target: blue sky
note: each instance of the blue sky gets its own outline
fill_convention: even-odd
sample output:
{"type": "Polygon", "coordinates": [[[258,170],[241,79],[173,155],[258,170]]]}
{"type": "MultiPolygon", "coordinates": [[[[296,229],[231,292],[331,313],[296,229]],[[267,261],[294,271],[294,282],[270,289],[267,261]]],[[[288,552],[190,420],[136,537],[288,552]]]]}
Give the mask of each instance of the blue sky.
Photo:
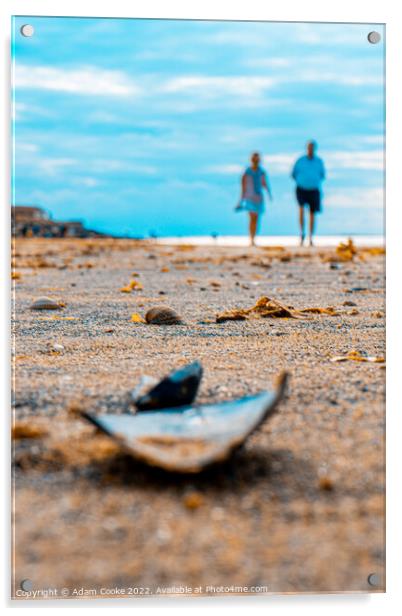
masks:
{"type": "Polygon", "coordinates": [[[317,227],[320,234],[383,233],[384,44],[370,45],[366,37],[371,29],[386,35],[381,25],[229,22],[18,17],[14,19],[13,59],[15,163],[14,170],[14,204],[37,204],[49,210],[55,219],[82,219],[89,227],[107,232],[145,236],[152,230],[159,235],[245,234],[245,214],[233,212],[239,196],[240,176],[253,149],[261,151],[275,197],[262,221],[262,234],[295,234],[298,229],[293,183],[289,176],[293,161],[303,153],[307,139],[316,139],[329,176],[324,185],[324,212],[317,227]],[[18,29],[27,22],[36,28],[33,38],[22,37],[18,29]]]}

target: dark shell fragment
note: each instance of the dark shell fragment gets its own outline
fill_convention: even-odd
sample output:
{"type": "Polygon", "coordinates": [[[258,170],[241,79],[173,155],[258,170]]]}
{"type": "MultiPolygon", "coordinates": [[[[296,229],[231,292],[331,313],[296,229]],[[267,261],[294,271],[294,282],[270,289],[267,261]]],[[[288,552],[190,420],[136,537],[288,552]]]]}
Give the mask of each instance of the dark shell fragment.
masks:
{"type": "Polygon", "coordinates": [[[135,405],[139,411],[145,411],[190,405],[195,399],[202,376],[203,371],[200,362],[195,361],[171,373],[152,388],[148,392],[134,400],[135,405]]]}

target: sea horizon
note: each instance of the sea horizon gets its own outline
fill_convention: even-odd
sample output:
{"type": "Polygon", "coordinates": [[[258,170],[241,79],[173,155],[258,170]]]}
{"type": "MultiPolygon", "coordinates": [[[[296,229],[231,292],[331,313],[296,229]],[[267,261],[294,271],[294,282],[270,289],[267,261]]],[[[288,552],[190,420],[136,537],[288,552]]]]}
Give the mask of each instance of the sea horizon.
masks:
{"type": "MultiPolygon", "coordinates": [[[[157,244],[172,245],[181,245],[185,244],[197,246],[222,246],[245,247],[249,245],[249,237],[246,235],[201,235],[197,236],[181,236],[159,237],[153,239],[157,244]]],[[[318,235],[314,237],[314,245],[320,247],[332,247],[337,246],[340,242],[352,239],[356,246],[385,246],[385,236],[377,234],[355,234],[350,234],[318,235]]],[[[292,246],[298,246],[300,242],[300,237],[296,235],[261,235],[256,238],[256,246],[275,246],[279,245],[291,247],[292,246]]]]}

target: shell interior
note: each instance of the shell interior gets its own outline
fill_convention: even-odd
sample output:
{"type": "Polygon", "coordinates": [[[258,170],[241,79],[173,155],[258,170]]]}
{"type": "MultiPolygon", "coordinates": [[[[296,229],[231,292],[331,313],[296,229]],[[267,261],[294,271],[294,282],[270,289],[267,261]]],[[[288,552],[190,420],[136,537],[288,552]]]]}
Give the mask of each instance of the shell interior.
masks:
{"type": "Polygon", "coordinates": [[[225,460],[232,451],[241,445],[253,431],[257,429],[274,411],[285,390],[287,377],[284,373],[275,392],[267,391],[235,400],[209,405],[187,406],[176,409],[166,409],[133,415],[115,415],[107,414],[98,416],[87,413],[81,413],[85,418],[121,444],[124,449],[134,457],[152,466],[156,466],[170,471],[194,473],[213,463],[225,460]]]}

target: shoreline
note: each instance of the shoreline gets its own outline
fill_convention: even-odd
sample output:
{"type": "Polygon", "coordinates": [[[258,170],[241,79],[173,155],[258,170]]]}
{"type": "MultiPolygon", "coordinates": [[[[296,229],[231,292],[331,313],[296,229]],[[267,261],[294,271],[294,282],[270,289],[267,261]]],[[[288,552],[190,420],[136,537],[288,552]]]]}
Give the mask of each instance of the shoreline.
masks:
{"type": "MultiPolygon", "coordinates": [[[[206,235],[198,236],[175,236],[155,238],[155,243],[162,245],[166,245],[179,246],[185,244],[196,246],[248,247],[249,247],[249,240],[248,236],[217,236],[216,238],[206,235]]],[[[369,235],[344,234],[340,235],[318,235],[314,237],[314,247],[323,248],[334,248],[341,242],[346,242],[350,237],[356,246],[361,247],[381,247],[385,246],[385,237],[377,234],[369,235]]],[[[267,236],[261,235],[256,237],[256,247],[274,246],[295,247],[299,247],[300,240],[299,236],[285,236],[277,235],[267,236]]],[[[304,248],[307,248],[307,241],[305,241],[304,248]]]]}

